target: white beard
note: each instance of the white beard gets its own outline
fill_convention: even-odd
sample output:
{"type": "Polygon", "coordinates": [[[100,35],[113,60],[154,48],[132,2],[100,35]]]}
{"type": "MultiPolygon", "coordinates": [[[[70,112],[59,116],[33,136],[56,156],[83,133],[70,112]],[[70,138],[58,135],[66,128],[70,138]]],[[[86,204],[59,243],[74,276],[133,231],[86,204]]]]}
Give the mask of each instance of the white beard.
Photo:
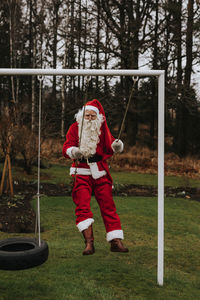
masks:
{"type": "Polygon", "coordinates": [[[99,143],[99,137],[101,133],[100,129],[102,124],[104,120],[104,116],[100,113],[97,117],[96,120],[88,120],[84,119],[82,133],[82,135],[81,132],[82,122],[83,112],[81,109],[75,116],[78,123],[78,128],[79,140],[81,135],[81,140],[80,149],[84,157],[84,158],[88,158],[96,153],[97,144],[99,143]]]}

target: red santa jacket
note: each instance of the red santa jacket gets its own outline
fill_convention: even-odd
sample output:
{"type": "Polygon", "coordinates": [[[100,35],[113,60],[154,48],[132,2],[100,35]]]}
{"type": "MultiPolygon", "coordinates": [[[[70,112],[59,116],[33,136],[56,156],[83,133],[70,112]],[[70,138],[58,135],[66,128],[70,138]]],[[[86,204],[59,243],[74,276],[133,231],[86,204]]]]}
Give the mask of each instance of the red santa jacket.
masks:
{"type": "MultiPolygon", "coordinates": [[[[113,155],[113,151],[111,147],[111,145],[115,139],[111,134],[106,121],[104,121],[101,127],[101,133],[99,137],[99,142],[96,149],[96,154],[102,157],[102,160],[99,161],[95,163],[88,164],[84,162],[78,162],[78,164],[77,165],[73,159],[73,161],[72,166],[70,170],[70,174],[73,174],[75,169],[76,169],[77,175],[78,174],[86,175],[90,175],[90,170],[94,172],[95,173],[97,178],[93,178],[95,179],[99,178],[107,173],[107,174],[111,181],[112,181],[112,179],[109,172],[109,168],[106,160],[113,155]],[[82,172],[81,173],[77,172],[78,171],[82,172]]],[[[78,147],[79,142],[78,131],[78,124],[79,123],[75,122],[70,127],[66,135],[66,140],[63,146],[63,148],[62,152],[64,156],[65,157],[69,159],[70,158],[69,153],[73,146],[78,147]]]]}

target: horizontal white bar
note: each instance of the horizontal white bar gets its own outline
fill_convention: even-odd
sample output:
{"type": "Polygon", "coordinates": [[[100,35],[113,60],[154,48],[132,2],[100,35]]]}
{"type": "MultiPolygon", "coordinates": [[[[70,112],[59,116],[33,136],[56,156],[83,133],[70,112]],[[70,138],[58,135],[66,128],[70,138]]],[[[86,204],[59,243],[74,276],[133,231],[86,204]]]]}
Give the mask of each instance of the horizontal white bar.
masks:
{"type": "Polygon", "coordinates": [[[14,69],[8,68],[0,68],[0,75],[59,75],[80,76],[153,76],[159,76],[165,73],[164,72],[163,70],[127,70],[117,69],[119,70],[113,69],[22,69],[12,68],[14,69]]]}

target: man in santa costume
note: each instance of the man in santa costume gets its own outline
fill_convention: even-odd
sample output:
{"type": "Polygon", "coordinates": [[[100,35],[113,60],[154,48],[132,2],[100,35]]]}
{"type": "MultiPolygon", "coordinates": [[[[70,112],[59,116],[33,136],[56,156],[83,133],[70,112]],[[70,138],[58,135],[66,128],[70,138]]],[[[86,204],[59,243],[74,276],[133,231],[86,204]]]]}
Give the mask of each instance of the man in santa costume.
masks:
{"type": "Polygon", "coordinates": [[[83,233],[86,245],[82,255],[92,254],[95,252],[94,245],[94,239],[92,225],[94,221],[92,212],[90,206],[91,195],[93,191],[100,208],[106,231],[106,239],[111,245],[110,250],[114,252],[128,252],[128,249],[124,247],[121,240],[123,239],[123,231],[121,227],[120,219],[116,211],[116,207],[112,195],[112,180],[106,160],[115,153],[123,151],[123,141],[114,139],[111,134],[107,124],[103,107],[98,100],[94,99],[86,104],[75,116],[76,122],[71,125],[67,133],[65,142],[63,146],[63,155],[73,160],[72,166],[69,173],[74,177],[74,185],[72,193],[72,197],[76,207],[75,213],[76,215],[76,224],[79,231],[83,233]]]}

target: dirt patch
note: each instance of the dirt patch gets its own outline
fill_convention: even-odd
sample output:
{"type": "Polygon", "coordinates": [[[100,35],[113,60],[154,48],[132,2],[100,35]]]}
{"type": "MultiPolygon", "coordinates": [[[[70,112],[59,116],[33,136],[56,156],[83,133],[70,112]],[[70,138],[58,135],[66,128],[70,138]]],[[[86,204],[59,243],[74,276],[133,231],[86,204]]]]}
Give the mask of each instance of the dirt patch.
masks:
{"type": "Polygon", "coordinates": [[[5,196],[1,197],[0,200],[0,230],[5,232],[12,233],[12,232],[17,233],[25,233],[34,232],[35,230],[35,223],[36,217],[35,212],[32,208],[30,204],[30,197],[23,195],[16,195],[16,196],[12,198],[5,196]]]}
{"type": "MultiPolygon", "coordinates": [[[[15,196],[12,198],[8,195],[4,195],[0,197],[0,231],[11,233],[35,233],[36,218],[36,214],[34,210],[31,205],[31,201],[33,197],[37,195],[37,183],[17,182],[14,187],[15,196]]],[[[42,183],[40,186],[40,194],[48,196],[64,196],[71,195],[72,187],[64,185],[57,185],[46,183],[42,183]]],[[[42,227],[40,231],[43,231],[42,227]]]]}
{"type": "MultiPolygon", "coordinates": [[[[129,184],[119,184],[114,186],[113,193],[114,195],[127,196],[133,196],[152,197],[156,197],[158,194],[158,188],[154,186],[139,185],[129,184]]],[[[165,197],[175,197],[190,199],[200,201],[200,190],[199,188],[181,187],[176,188],[170,187],[165,187],[165,197]]]]}

